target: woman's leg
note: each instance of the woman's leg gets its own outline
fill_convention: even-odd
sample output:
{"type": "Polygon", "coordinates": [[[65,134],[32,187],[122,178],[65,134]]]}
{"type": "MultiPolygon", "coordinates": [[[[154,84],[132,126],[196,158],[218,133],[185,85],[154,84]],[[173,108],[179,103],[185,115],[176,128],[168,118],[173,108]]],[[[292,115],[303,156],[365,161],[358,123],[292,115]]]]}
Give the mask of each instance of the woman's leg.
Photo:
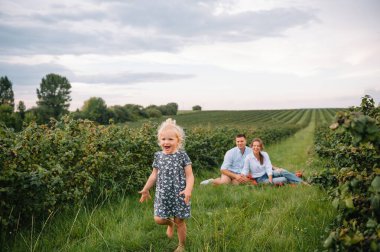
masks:
{"type": "Polygon", "coordinates": [[[157,217],[159,216],[154,216],[154,219],[157,224],[162,225],[168,225],[166,233],[169,238],[172,238],[174,233],[174,221],[172,219],[157,217]]]}
{"type": "Polygon", "coordinates": [[[275,184],[283,184],[288,182],[286,178],[284,177],[273,177],[272,181],[274,185],[275,184]]]}
{"type": "Polygon", "coordinates": [[[288,181],[290,183],[301,183],[303,180],[295,175],[295,174],[288,171],[282,168],[281,169],[273,171],[273,177],[285,177],[288,181]]]}
{"type": "MultiPolygon", "coordinates": [[[[283,184],[287,182],[287,179],[284,177],[274,177],[274,175],[272,180],[273,184],[283,184]]],[[[263,176],[256,178],[255,178],[257,182],[257,183],[261,183],[266,184],[270,183],[267,174],[264,174],[263,176]]]]}

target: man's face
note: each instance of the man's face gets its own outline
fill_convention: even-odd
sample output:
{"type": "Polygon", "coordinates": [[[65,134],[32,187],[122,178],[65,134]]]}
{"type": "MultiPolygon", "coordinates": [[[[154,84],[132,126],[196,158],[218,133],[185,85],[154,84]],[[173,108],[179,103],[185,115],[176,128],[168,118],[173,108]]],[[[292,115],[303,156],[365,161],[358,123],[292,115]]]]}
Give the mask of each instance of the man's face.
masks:
{"type": "Polygon", "coordinates": [[[244,149],[246,145],[246,139],[243,137],[237,137],[236,140],[236,146],[240,149],[244,149]]]}

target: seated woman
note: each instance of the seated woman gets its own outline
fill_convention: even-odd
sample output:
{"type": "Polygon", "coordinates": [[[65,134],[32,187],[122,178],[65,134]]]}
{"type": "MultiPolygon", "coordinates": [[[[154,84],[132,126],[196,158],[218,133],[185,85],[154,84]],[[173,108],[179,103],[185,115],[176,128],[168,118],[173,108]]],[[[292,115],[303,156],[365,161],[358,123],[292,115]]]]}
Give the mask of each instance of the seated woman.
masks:
{"type": "Polygon", "coordinates": [[[268,154],[263,151],[263,141],[259,138],[255,138],[252,142],[251,147],[254,153],[250,153],[245,159],[243,168],[241,172],[242,175],[247,176],[250,174],[255,179],[257,183],[263,183],[282,184],[287,182],[287,179],[279,173],[277,173],[275,178],[273,175],[272,165],[268,154]]]}

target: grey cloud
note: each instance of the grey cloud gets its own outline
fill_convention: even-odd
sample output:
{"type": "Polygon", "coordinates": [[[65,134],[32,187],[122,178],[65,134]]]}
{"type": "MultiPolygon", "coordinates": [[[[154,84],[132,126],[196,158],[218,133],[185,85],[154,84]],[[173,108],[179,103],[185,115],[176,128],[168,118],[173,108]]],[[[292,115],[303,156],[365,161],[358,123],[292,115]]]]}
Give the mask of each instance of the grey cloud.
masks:
{"type": "Polygon", "coordinates": [[[172,0],[158,1],[138,0],[140,1],[102,1],[102,6],[107,9],[103,11],[89,9],[85,10],[77,9],[63,5],[52,5],[51,15],[30,14],[14,17],[10,14],[0,13],[0,20],[6,21],[0,27],[0,54],[84,54],[89,53],[106,54],[115,54],[146,51],[176,51],[189,44],[200,43],[209,43],[223,41],[231,42],[238,41],[249,41],[268,36],[281,36],[283,32],[290,28],[307,24],[316,19],[312,11],[295,9],[275,9],[264,11],[238,13],[231,15],[224,14],[218,15],[213,14],[214,8],[220,1],[176,1],[172,0]],[[95,25],[86,29],[85,25],[89,24],[88,19],[95,25]],[[81,32],[70,28],[75,27],[82,27],[81,32]],[[58,13],[56,9],[63,9],[58,13]],[[22,25],[18,20],[23,20],[22,25]]]}
{"type": "Polygon", "coordinates": [[[124,3],[113,6],[111,10],[125,25],[144,28],[154,28],[167,34],[178,35],[185,39],[206,39],[211,41],[215,40],[234,41],[237,37],[247,41],[261,37],[279,35],[284,31],[289,28],[306,24],[317,19],[312,13],[291,8],[287,9],[282,8],[257,12],[249,11],[230,15],[226,14],[217,15],[213,15],[211,10],[206,7],[198,5],[193,5],[189,6],[187,2],[179,1],[152,2],[145,0],[138,3],[146,2],[143,4],[138,4],[124,3]]]}
{"type": "Polygon", "coordinates": [[[370,89],[366,89],[364,92],[363,98],[364,96],[365,95],[370,95],[373,99],[376,105],[379,106],[380,106],[380,89],[377,89],[374,88],[370,89]]]}
{"type": "Polygon", "coordinates": [[[119,85],[140,83],[145,82],[161,82],[192,78],[196,75],[188,74],[180,74],[157,72],[143,72],[141,73],[127,72],[112,74],[77,75],[66,68],[58,64],[43,64],[33,65],[0,63],[0,76],[7,76],[12,82],[14,87],[30,86],[34,86],[38,87],[43,77],[50,73],[55,73],[66,77],[71,82],[82,82],[90,84],[119,84],[119,85]]]}
{"type": "Polygon", "coordinates": [[[70,80],[73,75],[71,71],[60,65],[56,64],[39,64],[35,65],[17,64],[12,64],[0,63],[0,76],[7,76],[12,83],[14,87],[17,86],[39,86],[43,77],[44,77],[48,74],[53,73],[59,74],[66,77],[70,80]]]}
{"type": "Polygon", "coordinates": [[[123,84],[128,84],[144,82],[160,82],[177,80],[182,79],[186,79],[196,77],[191,74],[174,74],[154,72],[147,72],[145,73],[128,73],[110,74],[106,74],[82,76],[77,76],[73,79],[78,82],[94,83],[102,83],[123,84]]]}

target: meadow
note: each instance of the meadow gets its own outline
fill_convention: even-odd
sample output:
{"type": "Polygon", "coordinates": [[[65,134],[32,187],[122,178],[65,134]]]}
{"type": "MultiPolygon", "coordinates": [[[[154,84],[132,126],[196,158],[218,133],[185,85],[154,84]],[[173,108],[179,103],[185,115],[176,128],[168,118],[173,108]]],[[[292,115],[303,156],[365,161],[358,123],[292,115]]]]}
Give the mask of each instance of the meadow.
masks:
{"type": "MultiPolygon", "coordinates": [[[[192,200],[192,217],[188,221],[188,236],[187,251],[323,251],[323,241],[327,234],[327,229],[336,215],[336,211],[332,206],[325,191],[317,186],[285,186],[281,187],[263,186],[200,186],[199,182],[206,178],[219,176],[218,166],[223,157],[218,157],[216,164],[198,161],[198,166],[209,163],[209,167],[194,167],[196,179],[192,200]]],[[[5,241],[4,249],[11,251],[172,251],[176,247],[177,239],[167,240],[164,227],[156,225],[153,220],[153,201],[142,204],[138,203],[139,195],[135,189],[108,196],[79,201],[67,208],[58,207],[52,210],[42,219],[35,220],[30,215],[31,223],[28,227],[18,230],[5,241]]],[[[244,129],[248,126],[254,130],[249,133],[250,138],[264,128],[272,129],[295,125],[299,126],[291,136],[270,142],[266,147],[274,165],[286,168],[291,171],[302,170],[306,178],[323,167],[324,163],[314,153],[314,132],[317,125],[330,123],[336,111],[335,109],[304,109],[302,110],[243,111],[206,111],[180,114],[174,117],[179,124],[189,130],[189,148],[197,149],[203,143],[192,144],[190,136],[196,137],[199,128],[212,129],[200,136],[204,137],[218,127],[230,127],[244,129]]],[[[229,139],[221,143],[225,150],[234,146],[233,137],[229,134],[225,134],[229,139]]],[[[156,145],[151,140],[146,145],[156,145]]],[[[147,178],[147,172],[139,175],[147,178]]],[[[132,128],[140,128],[136,123],[132,128]]]]}

